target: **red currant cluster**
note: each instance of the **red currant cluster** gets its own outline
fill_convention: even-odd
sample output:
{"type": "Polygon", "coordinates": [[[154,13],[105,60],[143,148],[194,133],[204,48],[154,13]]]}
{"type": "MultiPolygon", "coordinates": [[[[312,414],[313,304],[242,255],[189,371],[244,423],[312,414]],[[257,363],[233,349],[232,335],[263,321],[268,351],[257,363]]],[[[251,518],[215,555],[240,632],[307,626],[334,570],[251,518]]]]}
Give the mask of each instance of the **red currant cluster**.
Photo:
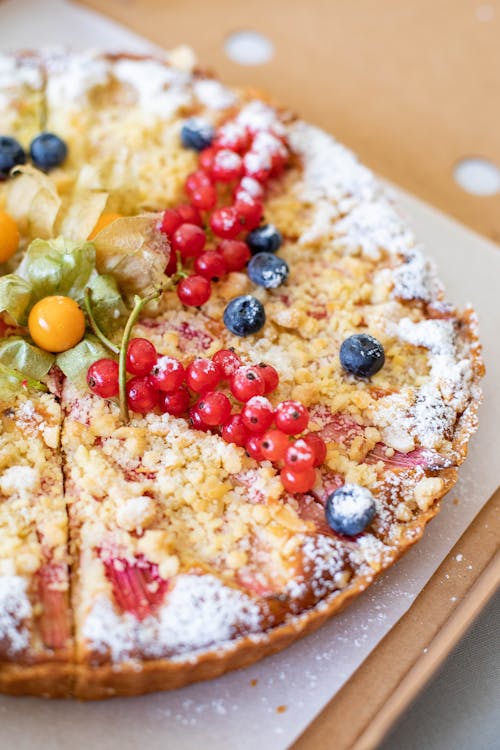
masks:
{"type": "MultiPolygon", "coordinates": [[[[281,468],[281,481],[288,492],[306,492],[312,488],[316,479],[315,468],[323,463],[327,449],[322,439],[313,433],[305,434],[292,442],[291,438],[305,432],[309,421],[309,413],[305,406],[296,401],[284,401],[274,408],[266,396],[276,390],[280,378],[275,368],[267,364],[245,365],[233,350],[220,350],[211,358],[197,358],[186,367],[178,360],[172,357],[159,355],[151,342],[141,338],[130,340],[127,350],[126,369],[131,376],[126,385],[127,402],[130,410],[144,414],[158,407],[162,413],[188,417],[193,428],[204,431],[220,430],[220,435],[225,441],[245,448],[248,454],[256,460],[270,460],[281,468]],[[228,395],[243,406],[239,412],[232,414],[233,404],[228,395]],[[217,389],[222,383],[227,383],[227,394],[217,389]]],[[[100,359],[88,369],[87,380],[90,390],[97,395],[107,398],[117,396],[119,389],[118,363],[111,359],[100,359]]]]}
{"type": "Polygon", "coordinates": [[[284,170],[289,154],[284,136],[275,134],[272,124],[255,130],[233,120],[225,123],[216,132],[211,145],[199,153],[199,169],[187,176],[184,188],[190,202],[165,211],[160,228],[170,239],[172,254],[166,270],[166,275],[180,278],[177,288],[178,297],[183,304],[198,307],[209,300],[211,292],[211,281],[219,279],[229,272],[243,270],[251,255],[249,249],[238,236],[257,227],[263,216],[263,198],[266,184],[270,178],[278,177],[284,170]],[[215,247],[206,249],[207,236],[204,230],[204,217],[218,243],[215,247]],[[182,267],[192,263],[192,273],[184,272],[182,267]],[[222,205],[230,195],[233,201],[228,205],[222,205]]]}

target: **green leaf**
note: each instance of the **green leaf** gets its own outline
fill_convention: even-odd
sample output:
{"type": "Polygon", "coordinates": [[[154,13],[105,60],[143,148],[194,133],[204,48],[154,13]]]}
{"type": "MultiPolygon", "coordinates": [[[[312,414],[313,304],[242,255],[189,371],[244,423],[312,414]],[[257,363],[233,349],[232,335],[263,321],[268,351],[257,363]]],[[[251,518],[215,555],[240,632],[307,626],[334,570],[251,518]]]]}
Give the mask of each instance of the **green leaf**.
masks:
{"type": "Polygon", "coordinates": [[[57,364],[64,374],[77,386],[86,387],[86,377],[88,368],[97,360],[103,358],[109,358],[110,354],[94,335],[87,335],[80,343],[71,349],[58,355],[56,361],[57,364]]]}
{"type": "Polygon", "coordinates": [[[88,242],[78,243],[61,237],[49,240],[36,239],[31,243],[17,272],[31,284],[33,294],[32,303],[51,295],[61,295],[68,296],[78,301],[82,301],[85,288],[95,267],[95,250],[93,244],[88,242]]]}
{"type": "Polygon", "coordinates": [[[91,304],[94,317],[100,329],[106,333],[110,333],[117,329],[121,322],[123,316],[127,315],[127,310],[120,293],[116,282],[114,278],[108,274],[102,275],[95,274],[91,278],[88,285],[91,291],[91,304]]]}
{"type": "Polygon", "coordinates": [[[7,312],[16,323],[23,324],[26,322],[26,314],[31,298],[31,285],[24,279],[16,274],[10,274],[0,277],[0,312],[7,312]]]}
{"type": "Polygon", "coordinates": [[[17,336],[13,336],[0,341],[0,364],[9,369],[18,371],[27,378],[39,381],[48,373],[55,360],[55,356],[39,349],[22,338],[17,336]]]}

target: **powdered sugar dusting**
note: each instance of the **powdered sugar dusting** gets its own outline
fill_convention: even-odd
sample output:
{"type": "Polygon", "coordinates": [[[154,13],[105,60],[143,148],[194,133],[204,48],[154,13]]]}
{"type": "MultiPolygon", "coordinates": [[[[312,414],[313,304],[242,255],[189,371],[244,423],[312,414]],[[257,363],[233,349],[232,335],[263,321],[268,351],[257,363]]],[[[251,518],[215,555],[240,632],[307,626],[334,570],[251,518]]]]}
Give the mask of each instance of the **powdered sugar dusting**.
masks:
{"type": "Polygon", "coordinates": [[[102,652],[110,652],[113,662],[129,659],[138,651],[149,657],[157,657],[175,654],[186,657],[211,646],[224,647],[238,634],[258,632],[261,620],[261,610],[254,601],[239,591],[226,586],[213,575],[183,575],[178,576],[165,604],[156,617],[150,616],[140,622],[130,613],[118,614],[108,599],[101,597],[94,604],[84,624],[83,634],[93,649],[102,652]]]}
{"type": "Polygon", "coordinates": [[[199,101],[206,106],[215,109],[227,109],[236,103],[236,95],[229,89],[216,80],[208,79],[203,79],[195,82],[194,87],[194,92],[199,101]]]}
{"type": "Polygon", "coordinates": [[[0,644],[7,648],[7,654],[15,654],[28,647],[29,641],[29,631],[22,623],[32,615],[31,604],[27,595],[27,583],[25,579],[19,576],[1,576],[0,581],[0,644]]]}
{"type": "Polygon", "coordinates": [[[442,293],[442,286],[437,277],[434,263],[424,256],[419,249],[415,248],[408,253],[404,262],[395,268],[392,273],[394,284],[393,295],[398,298],[404,300],[421,300],[428,303],[437,298],[442,293]]]}

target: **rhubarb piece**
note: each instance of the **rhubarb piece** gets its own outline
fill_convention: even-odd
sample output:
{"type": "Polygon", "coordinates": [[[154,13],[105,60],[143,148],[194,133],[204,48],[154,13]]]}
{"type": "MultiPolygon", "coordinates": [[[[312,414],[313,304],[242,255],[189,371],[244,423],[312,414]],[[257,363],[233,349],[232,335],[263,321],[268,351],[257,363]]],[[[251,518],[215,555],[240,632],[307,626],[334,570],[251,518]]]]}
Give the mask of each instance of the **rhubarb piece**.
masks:
{"type": "Polygon", "coordinates": [[[366,455],[365,462],[369,464],[374,464],[380,461],[384,463],[386,467],[401,468],[412,468],[421,467],[427,470],[432,471],[446,468],[450,468],[456,465],[454,461],[450,458],[446,457],[431,449],[419,448],[407,453],[403,453],[398,451],[390,451],[391,455],[387,455],[388,447],[383,443],[377,443],[373,449],[366,455]]]}
{"type": "Polygon", "coordinates": [[[168,587],[168,581],[162,579],[159,574],[157,565],[146,560],[139,556],[133,564],[122,558],[109,559],[103,560],[106,576],[111,583],[115,600],[121,610],[131,613],[139,620],[143,620],[155,612],[161,604],[168,587]]]}
{"type": "Polygon", "coordinates": [[[38,595],[42,608],[39,623],[39,627],[42,640],[46,647],[55,650],[64,648],[67,644],[70,636],[68,616],[68,607],[67,594],[65,587],[67,576],[66,565],[44,564],[38,574],[38,595]]]}

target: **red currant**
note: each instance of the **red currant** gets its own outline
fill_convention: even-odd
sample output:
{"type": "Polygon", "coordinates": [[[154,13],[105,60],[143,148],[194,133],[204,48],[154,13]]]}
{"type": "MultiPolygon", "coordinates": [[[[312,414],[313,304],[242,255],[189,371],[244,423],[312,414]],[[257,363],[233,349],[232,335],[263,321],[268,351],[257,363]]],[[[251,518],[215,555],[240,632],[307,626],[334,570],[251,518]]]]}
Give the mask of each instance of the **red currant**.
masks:
{"type": "Polygon", "coordinates": [[[177,286],[177,296],[184,305],[198,307],[204,304],[210,298],[211,290],[210,281],[199,275],[194,275],[182,279],[177,286]]]}
{"type": "Polygon", "coordinates": [[[206,251],[196,258],[194,266],[194,270],[200,275],[207,279],[217,281],[225,275],[226,271],[226,265],[223,257],[220,253],[211,250],[206,251]]]}
{"type": "Polygon", "coordinates": [[[126,358],[126,368],[127,372],[134,375],[143,376],[149,374],[151,370],[156,363],[157,359],[157,353],[153,344],[145,338],[134,338],[129,341],[126,358]]]}
{"type": "Polygon", "coordinates": [[[186,375],[184,366],[177,359],[167,356],[160,356],[153,367],[150,375],[151,381],[158,390],[165,392],[171,392],[177,390],[183,383],[186,375]]]}
{"type": "Polygon", "coordinates": [[[221,432],[221,436],[226,442],[235,444],[244,448],[249,438],[249,433],[243,422],[241,414],[233,414],[223,426],[221,432]]]}
{"type": "Polygon", "coordinates": [[[201,215],[198,209],[192,205],[186,204],[181,204],[176,209],[183,223],[195,224],[195,225],[203,228],[203,223],[201,215]]]}
{"type": "Polygon", "coordinates": [[[263,457],[271,461],[279,461],[283,459],[289,444],[288,436],[280,430],[273,429],[266,432],[261,438],[261,449],[263,457]]]}
{"type": "Polygon", "coordinates": [[[203,211],[210,211],[215,207],[217,200],[217,195],[215,187],[212,185],[202,185],[195,189],[190,194],[190,198],[193,205],[194,206],[203,211]]]}
{"type": "Polygon", "coordinates": [[[222,349],[215,353],[212,358],[215,363],[219,366],[223,374],[226,379],[230,378],[241,366],[241,360],[237,354],[233,350],[229,349],[228,350],[222,349]]]}
{"type": "Polygon", "coordinates": [[[216,236],[228,239],[233,239],[239,234],[242,229],[242,225],[238,214],[234,206],[228,206],[215,210],[210,217],[210,226],[213,232],[216,236]]]}
{"type": "Polygon", "coordinates": [[[242,415],[243,423],[250,432],[260,434],[266,431],[272,424],[274,417],[274,410],[270,402],[264,396],[255,396],[248,400],[242,411],[242,415]]]}
{"type": "Polygon", "coordinates": [[[258,364],[259,371],[265,382],[265,389],[264,394],[266,395],[275,391],[279,383],[279,375],[276,369],[270,365],[263,363],[258,364]]]}
{"type": "Polygon", "coordinates": [[[229,419],[231,412],[231,403],[226,395],[218,391],[212,391],[204,394],[196,404],[197,409],[204,423],[210,426],[224,425],[229,419]]]}
{"type": "Polygon", "coordinates": [[[246,451],[250,457],[258,461],[264,460],[264,458],[261,447],[261,437],[255,435],[251,435],[248,439],[245,445],[246,451]]]}
{"type": "Polygon", "coordinates": [[[184,259],[197,256],[202,253],[206,242],[206,237],[204,231],[199,227],[193,224],[185,223],[180,226],[174,233],[171,239],[172,246],[175,251],[179,251],[184,259]]]}
{"type": "Polygon", "coordinates": [[[231,121],[220,127],[218,132],[214,140],[213,145],[218,149],[228,149],[235,152],[242,153],[247,150],[250,144],[250,137],[246,127],[237,122],[231,121]]]}
{"type": "Polygon", "coordinates": [[[302,493],[307,492],[312,489],[316,481],[316,473],[314,469],[310,468],[299,472],[286,466],[280,471],[280,478],[285,490],[291,493],[302,493]]]}
{"type": "Polygon", "coordinates": [[[239,271],[243,269],[251,257],[251,253],[247,244],[242,241],[225,239],[221,241],[217,247],[217,250],[222,254],[228,271],[239,271]]]}
{"type": "Polygon", "coordinates": [[[161,226],[161,231],[169,237],[171,237],[174,232],[182,223],[182,219],[179,213],[176,209],[167,209],[163,215],[161,226]]]}
{"type": "Polygon", "coordinates": [[[245,176],[240,181],[234,192],[234,199],[237,200],[241,194],[247,194],[256,199],[261,199],[264,195],[264,188],[258,181],[251,177],[245,176]]]}
{"type": "Polygon", "coordinates": [[[185,181],[185,191],[189,194],[201,187],[209,186],[213,184],[212,179],[208,172],[202,170],[198,170],[190,174],[189,174],[185,181]]]}
{"type": "Polygon", "coordinates": [[[200,152],[199,157],[199,161],[201,168],[209,173],[211,172],[216,151],[214,147],[208,147],[200,152]]]}
{"type": "Polygon", "coordinates": [[[276,412],[276,427],[289,435],[295,435],[304,431],[307,427],[309,420],[309,413],[306,407],[299,402],[298,401],[285,401],[278,405],[276,412]]]}
{"type": "Polygon", "coordinates": [[[129,408],[135,412],[144,414],[152,410],[158,405],[159,397],[159,393],[152,383],[149,377],[133,377],[127,382],[126,389],[129,408]]]}
{"type": "Polygon", "coordinates": [[[301,472],[314,467],[316,456],[314,450],[304,439],[300,438],[288,447],[285,456],[285,464],[296,472],[301,472]]]}
{"type": "Polygon", "coordinates": [[[187,367],[186,374],[186,381],[189,388],[196,393],[201,393],[215,388],[222,379],[223,375],[220,366],[211,360],[202,358],[197,358],[187,367]]]}
{"type": "Polygon", "coordinates": [[[240,218],[240,222],[244,224],[245,228],[250,231],[258,226],[263,216],[263,206],[260,201],[245,193],[241,193],[235,203],[235,208],[240,218]]]}
{"type": "Polygon", "coordinates": [[[237,153],[228,149],[222,149],[215,154],[212,167],[212,175],[215,180],[219,182],[231,182],[240,178],[243,170],[242,159],[237,153]]]}
{"type": "Polygon", "coordinates": [[[168,413],[174,416],[183,416],[187,411],[189,406],[190,398],[189,393],[186,388],[183,386],[176,390],[168,393],[160,392],[159,397],[159,406],[162,413],[168,413]]]}
{"type": "Polygon", "coordinates": [[[323,439],[318,435],[314,433],[309,433],[302,438],[305,443],[311,447],[314,453],[315,457],[313,466],[316,467],[320,466],[324,461],[326,457],[327,450],[326,445],[323,439]]]}
{"type": "Polygon", "coordinates": [[[271,175],[272,165],[272,161],[270,153],[266,151],[255,151],[252,149],[246,153],[243,159],[244,170],[245,176],[251,177],[262,183],[267,181],[271,175]]]}
{"type": "Polygon", "coordinates": [[[194,430],[195,429],[206,432],[210,430],[210,427],[204,422],[200,413],[196,405],[191,407],[189,411],[189,421],[194,430]]]}
{"type": "Polygon", "coordinates": [[[115,360],[104,358],[93,363],[89,368],[87,374],[87,382],[90,389],[93,393],[104,398],[110,398],[118,395],[119,389],[119,379],[118,381],[119,369],[118,364],[115,360]]]}
{"type": "Polygon", "coordinates": [[[230,388],[231,392],[236,399],[241,402],[246,402],[255,396],[263,396],[265,389],[265,383],[257,367],[251,366],[243,366],[238,369],[231,378],[230,383],[230,388]]]}

